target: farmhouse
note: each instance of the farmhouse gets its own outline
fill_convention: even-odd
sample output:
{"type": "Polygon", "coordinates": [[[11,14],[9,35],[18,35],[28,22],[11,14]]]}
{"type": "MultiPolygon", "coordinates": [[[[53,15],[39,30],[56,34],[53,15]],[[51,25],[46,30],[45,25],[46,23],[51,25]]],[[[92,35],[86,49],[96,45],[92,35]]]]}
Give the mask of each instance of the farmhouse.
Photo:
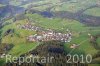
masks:
{"type": "Polygon", "coordinates": [[[69,47],[73,49],[80,47],[78,46],[80,45],[75,44],[73,44],[69,47]]]}

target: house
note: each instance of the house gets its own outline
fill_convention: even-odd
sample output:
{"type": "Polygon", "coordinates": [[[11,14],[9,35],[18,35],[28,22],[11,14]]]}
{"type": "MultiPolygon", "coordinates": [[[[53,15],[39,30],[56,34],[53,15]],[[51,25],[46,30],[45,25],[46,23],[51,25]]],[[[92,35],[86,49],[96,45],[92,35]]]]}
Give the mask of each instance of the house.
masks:
{"type": "Polygon", "coordinates": [[[80,45],[75,44],[73,44],[69,47],[73,49],[80,47],[78,46],[80,45]]]}

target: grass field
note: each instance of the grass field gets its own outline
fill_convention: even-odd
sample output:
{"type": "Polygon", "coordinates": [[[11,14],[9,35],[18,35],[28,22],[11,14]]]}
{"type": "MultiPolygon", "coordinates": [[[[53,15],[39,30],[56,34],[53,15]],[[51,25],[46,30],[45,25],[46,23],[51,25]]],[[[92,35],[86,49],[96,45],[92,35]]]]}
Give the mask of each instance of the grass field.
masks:
{"type": "MultiPolygon", "coordinates": [[[[64,20],[57,18],[53,19],[45,18],[39,15],[35,14],[31,15],[33,14],[27,14],[26,16],[30,18],[32,20],[30,21],[34,21],[31,23],[35,23],[36,26],[45,27],[43,28],[47,29],[49,28],[57,31],[66,33],[67,28],[68,29],[73,33],[73,37],[71,42],[66,44],[65,45],[65,50],[67,46],[68,48],[70,45],[74,43],[79,44],[83,41],[85,42],[81,44],[79,48],[79,50],[81,50],[88,54],[88,53],[92,54],[96,52],[96,51],[91,45],[89,42],[88,32],[89,33],[93,34],[91,35],[95,35],[99,33],[100,33],[99,28],[100,30],[100,27],[88,27],[87,25],[87,27],[83,24],[82,24],[79,22],[74,20],[66,19],[62,19],[64,20]],[[81,33],[81,34],[78,33],[82,32],[81,33]],[[91,29],[93,30],[88,30],[91,29]]],[[[26,20],[21,20],[19,21],[18,21],[12,24],[6,26],[1,30],[3,30],[3,34],[7,29],[14,29],[15,31],[14,35],[12,38],[10,35],[3,37],[2,42],[3,43],[12,43],[16,46],[9,52],[16,55],[19,55],[29,50],[30,49],[34,48],[34,47],[38,45],[35,43],[26,43],[26,40],[25,40],[27,36],[34,34],[36,33],[34,31],[30,31],[17,28],[16,25],[17,27],[16,23],[24,24],[27,23],[26,20]],[[21,47],[26,47],[22,49],[21,48],[21,47]],[[28,48],[25,50],[23,49],[28,48]],[[17,52],[14,52],[15,51],[17,52]],[[24,52],[21,52],[22,51],[24,52]]]]}
{"type": "Polygon", "coordinates": [[[99,39],[98,37],[97,42],[99,45],[100,47],[100,37],[99,39]]]}
{"type": "MultiPolygon", "coordinates": [[[[91,45],[90,41],[90,37],[88,35],[89,32],[91,35],[95,35],[100,34],[100,26],[97,27],[87,26],[83,24],[78,21],[70,19],[54,18],[47,18],[42,16],[38,14],[25,14],[25,16],[29,18],[33,24],[37,26],[42,27],[45,29],[50,29],[63,33],[67,33],[67,29],[69,29],[72,33],[72,41],[68,43],[65,43],[64,46],[65,51],[68,51],[69,49],[69,53],[72,49],[69,47],[73,44],[78,44],[80,45],[79,48],[76,49],[71,52],[71,54],[89,54],[93,55],[99,51],[97,50],[91,45]]],[[[0,31],[2,30],[1,39],[2,37],[2,43],[1,41],[2,45],[4,43],[8,44],[12,44],[15,46],[9,51],[8,52],[8,53],[13,55],[14,56],[19,56],[30,51],[31,50],[35,49],[39,44],[40,43],[34,42],[27,42],[26,37],[32,35],[36,34],[36,32],[34,31],[26,30],[18,28],[18,24],[22,25],[27,23],[28,22],[27,19],[19,20],[18,20],[15,22],[13,22],[13,18],[10,19],[5,21],[4,20],[4,24],[9,23],[9,24],[4,26],[0,31]],[[14,29],[14,33],[12,33],[8,35],[4,36],[5,32],[10,29],[14,29]]],[[[98,0],[68,0],[70,1],[62,0],[42,0],[41,2],[41,0],[24,4],[23,6],[22,3],[20,0],[12,0],[8,3],[11,5],[18,6],[19,8],[19,6],[24,8],[28,8],[31,4],[31,9],[34,9],[40,11],[44,11],[49,8],[51,7],[53,7],[49,10],[54,12],[57,11],[67,11],[75,13],[81,10],[82,9],[86,9],[84,8],[89,7],[98,3],[100,1],[98,0]]],[[[92,8],[87,10],[82,14],[93,15],[91,16],[96,16],[100,17],[100,8],[98,7],[94,7],[96,8],[92,8]]],[[[5,59],[0,59],[0,66],[1,66],[5,63],[5,59]]],[[[99,66],[99,64],[89,64],[89,66],[99,66]]],[[[100,47],[100,37],[99,39],[98,37],[97,42],[99,45],[100,47]]],[[[0,7],[2,7],[6,5],[0,4],[0,7]]]]}
{"type": "Polygon", "coordinates": [[[19,29],[16,24],[16,23],[21,22],[21,24],[23,24],[25,23],[26,20],[23,20],[19,21],[15,23],[5,26],[2,30],[3,30],[2,35],[2,39],[3,37],[2,42],[2,43],[6,43],[5,42],[9,44],[12,44],[10,43],[14,44],[14,48],[8,53],[16,55],[18,56],[24,53],[29,51],[31,49],[36,47],[38,45],[35,43],[30,43],[26,42],[26,37],[30,35],[35,34],[35,32],[34,31],[30,31],[19,29]],[[6,31],[9,29],[14,29],[14,33],[12,34],[6,35],[8,36],[3,36],[3,35],[5,32],[6,31]],[[13,35],[13,37],[10,36],[13,35]],[[23,22],[24,22],[24,23],[23,23],[23,22]]]}
{"type": "MultiPolygon", "coordinates": [[[[72,49],[70,49],[70,46],[75,43],[76,44],[80,44],[79,48],[74,50],[71,54],[87,54],[85,55],[89,54],[94,55],[96,53],[97,53],[98,50],[97,50],[91,45],[90,40],[90,36],[89,38],[88,33],[93,34],[91,35],[95,35],[100,34],[100,29],[99,31],[100,27],[93,27],[85,26],[85,25],[80,23],[80,22],[73,20],[68,19],[64,19],[54,18],[56,19],[43,18],[43,17],[36,14],[32,15],[31,14],[27,14],[27,18],[28,17],[31,19],[36,21],[37,22],[33,22],[38,26],[40,26],[45,28],[48,29],[48,28],[56,30],[60,32],[62,32],[66,33],[66,30],[69,29],[72,33],[73,34],[72,41],[70,43],[66,43],[64,44],[64,48],[67,52],[69,47],[70,52],[72,49]]],[[[99,45],[100,43],[98,38],[98,40],[99,45]]]]}
{"type": "MultiPolygon", "coordinates": [[[[33,22],[36,26],[45,27],[43,28],[47,29],[49,28],[57,31],[66,33],[66,30],[69,29],[72,33],[73,34],[72,41],[69,43],[65,43],[64,45],[64,49],[67,50],[69,48],[69,50],[73,50],[68,47],[70,47],[70,45],[74,43],[79,44],[82,42],[82,43],[79,48],[74,50],[72,53],[72,54],[76,54],[77,51],[79,53],[77,54],[82,54],[83,51],[86,54],[92,54],[92,55],[98,51],[94,49],[89,42],[88,32],[89,33],[93,34],[91,35],[95,35],[99,33],[100,33],[99,28],[100,30],[100,27],[88,27],[87,25],[87,27],[83,24],[82,24],[79,22],[74,20],[66,19],[61,19],[57,18],[53,19],[45,18],[39,15],[35,14],[31,15],[33,14],[28,14],[26,15],[28,18],[29,16],[32,21],[32,24],[33,22]],[[78,33],[82,32],[81,33],[81,34],[78,33]],[[91,30],[88,29],[93,29],[91,30]],[[95,31],[96,30],[98,31],[95,31]]],[[[14,44],[14,48],[13,49],[9,51],[9,53],[16,56],[20,56],[20,55],[25,53],[31,50],[36,48],[37,45],[38,47],[38,43],[34,42],[33,43],[27,42],[26,43],[26,38],[27,36],[35,34],[35,32],[34,31],[30,31],[22,29],[19,29],[17,26],[17,24],[26,24],[27,22],[26,18],[25,20],[19,20],[16,22],[9,25],[4,26],[4,28],[2,28],[3,32],[2,33],[2,43],[6,43],[10,44],[10,43],[14,44]],[[8,36],[3,36],[3,34],[9,29],[14,29],[13,37],[11,37],[11,34],[7,35],[8,36]]],[[[1,62],[3,62],[2,60],[1,62]]]]}
{"type": "Polygon", "coordinates": [[[69,0],[69,1],[63,1],[63,0],[43,0],[43,1],[36,1],[36,2],[31,2],[31,3],[28,3],[24,5],[21,5],[22,7],[26,8],[31,5],[32,9],[39,10],[39,11],[45,11],[48,8],[53,7],[50,9],[50,11],[69,11],[69,12],[74,12],[74,13],[82,9],[84,9],[87,7],[94,5],[98,3],[98,0],[92,0],[90,1],[90,0],[69,0]],[[41,6],[35,6],[35,5],[37,5],[37,4],[41,6]],[[46,4],[44,5],[44,4],[46,4]],[[34,6],[35,6],[35,7],[34,6]]]}
{"type": "Polygon", "coordinates": [[[100,8],[98,7],[94,7],[96,8],[89,9],[84,12],[86,14],[94,16],[100,16],[100,8]]]}

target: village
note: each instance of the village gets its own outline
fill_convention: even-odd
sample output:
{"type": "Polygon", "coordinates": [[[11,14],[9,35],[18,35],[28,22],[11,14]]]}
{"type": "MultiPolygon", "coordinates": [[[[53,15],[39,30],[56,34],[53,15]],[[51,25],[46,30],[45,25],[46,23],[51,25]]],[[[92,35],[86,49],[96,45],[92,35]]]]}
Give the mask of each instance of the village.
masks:
{"type": "Polygon", "coordinates": [[[63,42],[70,42],[72,38],[72,33],[68,30],[69,31],[65,34],[59,32],[55,32],[54,30],[49,29],[45,30],[41,27],[39,27],[26,23],[28,24],[22,25],[20,25],[20,28],[23,29],[35,31],[39,32],[39,34],[31,35],[27,37],[27,40],[31,42],[44,41],[50,41],[55,40],[63,42]]]}
{"type": "MultiPolygon", "coordinates": [[[[18,27],[21,29],[23,29],[27,30],[36,31],[37,33],[33,35],[31,35],[26,38],[27,40],[27,41],[31,42],[35,42],[48,41],[53,41],[53,40],[57,41],[66,42],[64,43],[69,42],[72,40],[72,34],[70,30],[68,28],[67,31],[64,35],[64,33],[57,32],[51,29],[45,29],[41,27],[35,26],[30,23],[25,23],[27,24],[21,25],[18,27]]],[[[78,44],[77,44],[73,44],[69,47],[73,49],[80,47],[79,46],[78,44]]],[[[90,36],[92,39],[92,35],[90,34],[87,35],[90,36]]]]}

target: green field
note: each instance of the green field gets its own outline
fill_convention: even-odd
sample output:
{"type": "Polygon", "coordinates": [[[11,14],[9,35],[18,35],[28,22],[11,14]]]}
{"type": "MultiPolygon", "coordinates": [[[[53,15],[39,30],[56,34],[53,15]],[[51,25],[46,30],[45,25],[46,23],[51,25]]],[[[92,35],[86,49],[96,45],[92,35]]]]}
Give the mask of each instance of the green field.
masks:
{"type": "MultiPolygon", "coordinates": [[[[33,35],[38,33],[35,31],[28,30],[22,29],[19,28],[18,25],[23,25],[30,22],[32,25],[44,28],[45,29],[51,29],[57,32],[66,33],[67,33],[68,28],[72,34],[72,38],[71,42],[67,43],[64,43],[64,49],[67,53],[68,50],[70,54],[83,54],[88,55],[86,54],[91,54],[92,56],[98,52],[99,51],[95,49],[90,42],[90,37],[88,35],[89,33],[94,36],[100,34],[100,26],[87,26],[84,24],[79,22],[79,21],[73,19],[63,18],[59,18],[55,17],[50,18],[44,17],[39,14],[35,14],[27,13],[22,15],[26,17],[25,18],[20,20],[16,20],[14,23],[13,20],[16,16],[17,18],[17,15],[11,18],[4,21],[3,23],[5,24],[0,30],[2,33],[0,35],[1,39],[2,38],[1,42],[2,46],[4,43],[9,44],[13,44],[14,46],[9,52],[8,50],[8,54],[10,54],[14,56],[19,56],[28,52],[31,50],[35,49],[41,43],[35,42],[28,42],[26,39],[28,36],[33,35]],[[75,49],[74,50],[69,47],[73,44],[79,44],[79,47],[75,49]],[[13,29],[14,31],[14,32],[9,34],[5,36],[5,32],[10,29],[13,29]],[[70,53],[70,52],[72,49],[73,51],[70,53]]],[[[96,4],[99,1],[97,0],[90,0],[92,1],[86,0],[71,0],[67,1],[61,0],[47,0],[31,2],[23,5],[21,5],[21,2],[16,0],[12,0],[10,3],[11,5],[18,6],[20,5],[20,7],[27,8],[31,5],[32,5],[30,9],[41,11],[47,11],[45,10],[51,7],[53,7],[49,10],[53,12],[60,11],[68,11],[74,13],[75,13],[81,10],[96,4]],[[36,5],[38,6],[33,6],[36,5]]],[[[96,8],[87,9],[83,14],[91,15],[92,16],[96,16],[100,17],[100,8],[98,7],[94,7],[96,8]]],[[[5,59],[0,59],[0,66],[1,66],[5,63],[5,59]]],[[[96,41],[99,45],[100,47],[100,39],[99,37],[96,41]]],[[[99,64],[89,64],[89,66],[99,66],[99,64]]],[[[1,7],[4,5],[0,4],[0,8],[1,7]]],[[[99,59],[100,61],[100,58],[96,59],[98,60],[99,59]]]]}
{"type": "Polygon", "coordinates": [[[100,8],[98,7],[94,7],[96,8],[89,9],[84,12],[86,14],[94,16],[100,16],[100,8]]]}
{"type": "MultiPolygon", "coordinates": [[[[44,27],[45,29],[49,29],[49,28],[57,31],[66,33],[66,30],[69,29],[73,34],[73,38],[71,42],[66,44],[65,45],[65,50],[67,45],[68,46],[69,46],[74,43],[80,44],[82,41],[87,40],[83,43],[82,44],[79,49],[83,51],[88,54],[88,53],[91,54],[95,53],[97,51],[90,45],[89,40],[88,33],[92,33],[90,34],[95,35],[99,33],[100,33],[100,31],[98,31],[100,29],[100,27],[84,27],[86,26],[77,21],[68,19],[63,19],[63,20],[58,18],[52,19],[45,18],[39,15],[35,14],[32,15],[30,14],[25,15],[34,21],[31,23],[35,23],[36,26],[44,27]],[[78,33],[82,32],[81,33],[81,34],[78,33]],[[88,30],[91,29],[93,30],[88,30]],[[96,31],[94,30],[98,30],[96,31]]],[[[11,37],[11,35],[9,35],[1,38],[4,38],[2,39],[2,43],[12,43],[16,46],[10,51],[10,53],[15,55],[19,55],[28,51],[30,50],[28,49],[31,49],[37,46],[37,43],[26,43],[26,40],[25,40],[27,36],[34,34],[36,33],[34,31],[30,31],[22,29],[17,28],[17,23],[23,24],[27,23],[26,20],[22,20],[18,21],[9,25],[5,26],[2,30],[3,30],[2,35],[3,37],[4,32],[9,29],[14,29],[15,31],[15,33],[13,35],[15,36],[11,37]],[[23,47],[25,48],[20,48],[23,47]]]]}
{"type": "MultiPolygon", "coordinates": [[[[87,27],[83,24],[75,20],[67,19],[54,18],[50,19],[49,18],[45,18],[37,14],[26,14],[27,18],[28,16],[32,22],[30,23],[34,23],[34,25],[42,27],[46,29],[50,29],[49,28],[59,32],[66,33],[67,28],[68,29],[72,32],[73,38],[72,36],[72,41],[70,43],[66,43],[64,44],[64,48],[66,51],[69,47],[70,48],[71,45],[75,43],[77,44],[81,44],[78,49],[75,49],[72,53],[72,54],[76,54],[77,51],[79,52],[77,54],[81,54],[83,52],[86,54],[90,54],[92,55],[98,51],[96,50],[95,50],[93,46],[90,44],[89,39],[88,33],[91,33],[93,35],[99,34],[100,33],[99,28],[100,30],[100,27],[91,27],[87,26],[87,27]],[[90,29],[92,30],[89,30],[90,29]],[[82,34],[79,34],[80,33],[82,34]]],[[[36,33],[35,31],[31,31],[22,29],[20,29],[16,26],[19,24],[22,25],[27,23],[27,19],[23,19],[25,20],[19,20],[15,22],[5,26],[2,28],[3,32],[2,33],[2,43],[6,43],[5,42],[8,44],[14,44],[14,48],[9,51],[9,53],[16,56],[20,56],[20,55],[25,53],[31,50],[36,48],[37,45],[38,47],[38,43],[34,42],[31,43],[26,41],[26,37],[30,35],[34,35],[36,33]],[[4,36],[4,33],[9,29],[14,29],[14,33],[10,34],[6,36],[4,36]],[[13,35],[13,37],[10,36],[13,35]]],[[[98,38],[98,43],[100,43],[99,40],[98,38]]],[[[70,50],[72,50],[71,48],[70,50]]]]}
{"type": "Polygon", "coordinates": [[[44,11],[49,8],[51,8],[50,11],[65,11],[74,12],[74,13],[82,9],[86,9],[84,8],[94,5],[98,3],[98,0],[90,0],[92,1],[86,0],[71,0],[67,1],[59,0],[41,0],[43,1],[38,1],[29,3],[21,6],[25,8],[26,8],[31,5],[32,9],[39,10],[40,11],[44,11]],[[34,7],[34,5],[37,5],[37,4],[41,5],[39,6],[34,7]],[[45,4],[45,5],[44,6],[44,4],[45,4]],[[32,6],[33,6],[33,7],[32,8],[32,6]]]}

